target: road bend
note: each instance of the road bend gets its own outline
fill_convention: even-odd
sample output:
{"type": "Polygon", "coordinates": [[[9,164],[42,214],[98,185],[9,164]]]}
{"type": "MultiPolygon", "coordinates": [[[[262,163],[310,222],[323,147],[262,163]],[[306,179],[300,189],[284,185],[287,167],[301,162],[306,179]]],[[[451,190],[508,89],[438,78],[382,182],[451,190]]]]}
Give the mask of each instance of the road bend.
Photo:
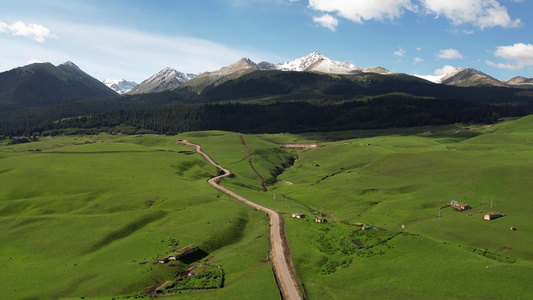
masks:
{"type": "Polygon", "coordinates": [[[284,250],[287,248],[281,234],[281,217],[278,212],[255,203],[241,196],[226,188],[219,185],[221,179],[231,175],[230,171],[217,164],[212,158],[202,151],[201,146],[185,140],[177,142],[185,145],[195,147],[197,153],[201,154],[208,162],[221,170],[224,174],[209,179],[208,183],[220,191],[256,209],[264,212],[269,216],[270,222],[271,257],[273,264],[274,270],[278,285],[284,299],[303,299],[301,294],[294,279],[284,250]]]}

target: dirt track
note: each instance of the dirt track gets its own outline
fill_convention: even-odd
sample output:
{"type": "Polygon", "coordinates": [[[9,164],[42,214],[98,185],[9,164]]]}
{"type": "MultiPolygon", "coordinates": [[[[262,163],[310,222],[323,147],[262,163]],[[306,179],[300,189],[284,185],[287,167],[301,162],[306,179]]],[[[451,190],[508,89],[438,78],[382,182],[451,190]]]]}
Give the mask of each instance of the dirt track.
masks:
{"type": "Polygon", "coordinates": [[[219,185],[219,181],[223,178],[231,175],[230,171],[217,164],[206,154],[202,151],[201,146],[184,140],[175,143],[195,147],[196,151],[204,157],[211,164],[223,171],[224,174],[210,179],[209,178],[208,183],[217,189],[226,194],[256,209],[263,211],[269,216],[270,220],[271,258],[277,280],[278,286],[282,294],[284,299],[303,299],[299,291],[296,283],[292,276],[293,273],[287,261],[287,257],[285,255],[286,246],[282,237],[282,228],[281,217],[278,212],[275,211],[257,204],[219,185]]]}
{"type": "Polygon", "coordinates": [[[251,152],[250,148],[247,146],[242,135],[239,135],[241,142],[246,149],[247,151],[247,155],[249,164],[252,170],[258,177],[260,181],[260,183],[262,187],[264,192],[268,191],[268,190],[265,185],[265,181],[264,179],[255,168],[252,163],[252,159],[251,152]]]}

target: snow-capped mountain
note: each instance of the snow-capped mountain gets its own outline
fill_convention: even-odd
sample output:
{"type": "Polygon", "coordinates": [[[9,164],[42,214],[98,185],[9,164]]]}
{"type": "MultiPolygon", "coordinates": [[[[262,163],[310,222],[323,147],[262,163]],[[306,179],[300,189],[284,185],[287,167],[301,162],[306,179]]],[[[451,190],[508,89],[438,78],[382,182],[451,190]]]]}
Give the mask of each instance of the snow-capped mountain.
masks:
{"type": "Polygon", "coordinates": [[[124,80],[125,79],[105,79],[103,82],[104,84],[119,94],[123,94],[128,92],[136,86],[138,85],[136,82],[124,80]]]}
{"type": "Polygon", "coordinates": [[[283,71],[313,71],[329,73],[342,74],[358,73],[363,71],[361,68],[347,62],[340,62],[332,60],[324,56],[317,52],[313,52],[308,55],[288,62],[282,63],[276,65],[276,69],[283,71]]]}
{"type": "Polygon", "coordinates": [[[196,74],[179,72],[172,68],[168,67],[153,75],[149,78],[145,80],[140,84],[136,86],[127,93],[132,94],[138,94],[145,93],[156,92],[173,89],[194,78],[197,76],[196,74]]]}

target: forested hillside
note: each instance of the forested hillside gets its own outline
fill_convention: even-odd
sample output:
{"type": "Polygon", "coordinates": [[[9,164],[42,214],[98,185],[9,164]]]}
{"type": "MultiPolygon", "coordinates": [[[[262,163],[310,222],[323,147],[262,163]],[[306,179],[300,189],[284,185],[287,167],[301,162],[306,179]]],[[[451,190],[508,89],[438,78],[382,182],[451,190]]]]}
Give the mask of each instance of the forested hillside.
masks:
{"type": "Polygon", "coordinates": [[[25,127],[14,126],[8,129],[9,124],[3,123],[4,135],[10,136],[19,135],[47,135],[110,132],[129,134],[144,133],[176,134],[182,132],[214,129],[239,132],[301,132],[383,128],[392,127],[405,127],[456,123],[463,122],[489,123],[496,122],[501,115],[501,110],[495,107],[458,100],[441,100],[417,98],[403,95],[391,95],[374,98],[367,101],[354,101],[334,104],[302,102],[278,102],[265,105],[235,103],[175,104],[149,108],[136,108],[63,119],[56,121],[44,120],[38,124],[25,127]]]}

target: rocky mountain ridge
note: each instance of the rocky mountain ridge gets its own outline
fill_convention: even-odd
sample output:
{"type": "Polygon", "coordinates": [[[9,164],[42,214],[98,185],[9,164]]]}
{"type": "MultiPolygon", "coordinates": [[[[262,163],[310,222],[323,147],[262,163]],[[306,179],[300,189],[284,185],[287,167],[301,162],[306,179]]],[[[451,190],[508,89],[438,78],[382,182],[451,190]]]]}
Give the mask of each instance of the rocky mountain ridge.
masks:
{"type": "Polygon", "coordinates": [[[167,67],[152,76],[130,90],[127,94],[138,94],[154,92],[158,92],[175,88],[192,79],[196,77],[196,74],[186,73],[179,72],[172,68],[167,67]]]}
{"type": "Polygon", "coordinates": [[[104,84],[119,94],[124,94],[128,92],[136,86],[138,85],[137,83],[132,81],[128,81],[124,79],[104,79],[106,80],[102,81],[104,84]]]}

